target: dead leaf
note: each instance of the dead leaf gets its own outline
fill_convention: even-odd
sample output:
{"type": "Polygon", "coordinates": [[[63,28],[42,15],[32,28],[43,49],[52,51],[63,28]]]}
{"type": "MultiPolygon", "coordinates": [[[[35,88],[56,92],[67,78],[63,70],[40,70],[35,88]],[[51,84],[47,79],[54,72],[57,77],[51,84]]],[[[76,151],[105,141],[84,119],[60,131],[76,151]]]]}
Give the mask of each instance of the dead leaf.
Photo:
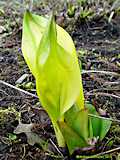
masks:
{"type": "Polygon", "coordinates": [[[44,140],[39,137],[36,133],[32,132],[32,129],[34,125],[33,123],[29,124],[24,124],[20,122],[19,123],[19,124],[15,130],[14,131],[15,134],[25,133],[27,137],[27,141],[29,145],[34,145],[36,143],[41,145],[42,147],[46,142],[44,140]]]}

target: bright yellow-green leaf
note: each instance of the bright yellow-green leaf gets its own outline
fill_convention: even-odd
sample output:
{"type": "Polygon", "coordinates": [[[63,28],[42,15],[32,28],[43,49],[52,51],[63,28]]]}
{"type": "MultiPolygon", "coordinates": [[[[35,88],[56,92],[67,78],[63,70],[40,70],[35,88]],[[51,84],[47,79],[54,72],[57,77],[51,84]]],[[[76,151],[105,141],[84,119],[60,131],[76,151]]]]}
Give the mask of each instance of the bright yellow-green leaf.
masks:
{"type": "MultiPolygon", "coordinates": [[[[48,22],[48,20],[40,16],[35,15],[28,12],[27,11],[24,17],[23,27],[22,48],[23,53],[26,61],[29,67],[36,79],[38,79],[38,75],[40,75],[38,81],[42,81],[43,82],[38,82],[40,86],[46,85],[44,84],[47,83],[44,90],[45,91],[47,87],[47,93],[45,97],[50,97],[48,98],[53,104],[54,102],[53,106],[57,107],[56,115],[59,111],[59,115],[61,115],[72,106],[72,104],[76,101],[78,96],[78,92],[82,91],[81,80],[78,62],[77,63],[77,58],[75,48],[72,40],[68,33],[61,28],[62,27],[57,26],[57,38],[56,45],[52,45],[54,46],[53,52],[52,50],[47,50],[49,49],[49,45],[53,44],[53,40],[55,41],[53,37],[51,42],[46,42],[49,41],[48,35],[45,36],[48,38],[44,39],[42,37],[43,33],[47,33],[45,29],[48,22]],[[37,66],[36,63],[36,59],[38,59],[37,66]],[[40,65],[43,63],[44,67],[40,65]],[[47,80],[45,83],[45,78],[47,78],[47,80]],[[58,107],[58,103],[60,103],[59,108],[58,107]],[[38,50],[42,47],[41,51],[38,50]],[[42,72],[40,73],[41,68],[42,72]],[[42,38],[43,40],[40,39],[42,38]],[[54,55],[54,60],[53,58],[54,55]],[[39,74],[37,75],[38,72],[39,74]],[[49,96],[47,95],[50,94],[49,96]]],[[[82,107],[84,103],[83,92],[81,96],[79,99],[82,99],[81,106],[82,107]]],[[[42,95],[43,93],[43,89],[41,87],[37,87],[40,89],[38,90],[42,90],[42,95]]],[[[47,28],[48,30],[48,25],[47,28]]]]}
{"type": "MultiPolygon", "coordinates": [[[[40,43],[40,41],[47,25],[48,21],[48,19],[44,18],[41,16],[36,15],[29,13],[31,12],[26,12],[24,16],[23,25],[22,43],[22,50],[26,61],[30,69],[34,76],[35,76],[36,73],[38,68],[35,68],[36,64],[35,65],[36,60],[36,56],[37,52],[36,52],[40,43]]],[[[70,36],[64,29],[57,25],[56,24],[57,32],[57,42],[61,48],[62,47],[70,56],[71,54],[74,58],[76,62],[77,61],[76,52],[74,44],[70,36]]],[[[80,75],[79,74],[80,88],[80,94],[78,97],[77,102],[82,109],[84,106],[84,98],[83,93],[82,80],[80,75]]],[[[62,55],[60,53],[60,57],[63,59],[62,55]]],[[[65,60],[64,62],[66,63],[65,60]]],[[[68,60],[69,62],[69,59],[68,60]]]]}
{"type": "Polygon", "coordinates": [[[31,12],[26,12],[24,16],[23,25],[22,42],[22,51],[25,59],[30,69],[34,76],[35,76],[36,72],[36,67],[35,69],[36,64],[35,63],[36,59],[36,55],[37,49],[39,45],[42,35],[42,34],[44,31],[45,26],[47,25],[47,20],[42,17],[40,17],[36,15],[29,13],[31,12]]]}
{"type": "Polygon", "coordinates": [[[49,115],[52,120],[55,130],[59,135],[59,128],[56,123],[59,118],[63,117],[64,113],[76,102],[80,108],[84,108],[84,99],[83,92],[82,83],[78,61],[74,44],[71,38],[67,32],[63,29],[54,23],[53,16],[49,21],[45,18],[29,13],[31,12],[26,12],[24,16],[23,26],[22,45],[22,49],[24,57],[31,71],[35,77],[36,81],[37,93],[43,106],[47,111],[49,115]]]}
{"type": "Polygon", "coordinates": [[[80,88],[80,72],[78,63],[77,58],[75,54],[71,54],[68,52],[61,46],[57,43],[57,40],[56,25],[53,19],[54,18],[51,18],[41,40],[40,45],[39,45],[36,57],[36,68],[38,68],[36,77],[38,84],[37,82],[38,87],[37,92],[44,107],[47,109],[48,113],[50,113],[55,116],[56,120],[62,116],[75,102],[78,96],[79,96],[80,88]]]}
{"type": "MultiPolygon", "coordinates": [[[[39,45],[43,32],[44,32],[48,22],[48,19],[44,18],[44,17],[33,14],[27,11],[24,16],[23,25],[22,43],[22,50],[26,61],[32,72],[33,73],[34,71],[33,63],[35,59],[36,53],[36,51],[39,45]]],[[[76,52],[74,44],[70,36],[64,29],[57,25],[56,24],[57,32],[57,43],[65,49],[70,54],[75,55],[76,57],[76,52]]]]}

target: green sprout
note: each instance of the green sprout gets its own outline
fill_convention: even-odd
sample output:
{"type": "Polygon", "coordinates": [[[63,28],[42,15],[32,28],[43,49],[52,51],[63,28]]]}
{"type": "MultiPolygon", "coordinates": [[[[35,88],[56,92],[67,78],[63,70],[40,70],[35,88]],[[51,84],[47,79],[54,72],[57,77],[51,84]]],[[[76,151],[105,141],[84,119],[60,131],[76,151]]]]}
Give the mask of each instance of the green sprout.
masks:
{"type": "Polygon", "coordinates": [[[85,21],[89,19],[91,18],[89,17],[93,17],[94,13],[91,9],[81,7],[80,10],[80,15],[79,16],[80,20],[84,22],[85,21]]]}
{"type": "Polygon", "coordinates": [[[72,154],[76,148],[87,147],[93,145],[91,142],[93,138],[96,139],[102,140],[105,136],[109,129],[111,125],[111,121],[102,119],[97,117],[98,114],[93,106],[89,104],[85,103],[84,97],[83,90],[82,80],[75,47],[73,42],[69,34],[62,28],[55,23],[53,15],[49,18],[49,20],[41,16],[36,15],[31,13],[27,11],[24,16],[23,24],[22,43],[22,49],[25,60],[36,80],[36,88],[38,96],[42,105],[47,112],[52,122],[55,132],[58,144],[61,147],[65,147],[66,143],[67,144],[70,154],[72,154]],[[93,114],[97,116],[95,117],[90,117],[89,114],[93,114]]]}
{"type": "Polygon", "coordinates": [[[68,2],[67,5],[67,14],[70,18],[73,17],[74,17],[75,13],[75,9],[76,9],[74,5],[72,3],[68,2]]]}

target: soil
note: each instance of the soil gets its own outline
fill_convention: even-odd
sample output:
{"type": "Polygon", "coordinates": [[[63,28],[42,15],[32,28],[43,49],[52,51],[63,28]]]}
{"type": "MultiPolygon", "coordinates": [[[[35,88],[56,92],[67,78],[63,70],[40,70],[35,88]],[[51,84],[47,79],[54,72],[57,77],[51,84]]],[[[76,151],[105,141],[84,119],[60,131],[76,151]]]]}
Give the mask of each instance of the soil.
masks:
{"type": "MultiPolygon", "coordinates": [[[[35,13],[44,15],[49,14],[53,8],[56,12],[56,19],[57,23],[66,29],[72,37],[76,46],[79,62],[82,61],[82,70],[89,70],[106,71],[107,73],[82,73],[85,98],[86,101],[90,101],[95,106],[98,111],[101,109],[107,116],[117,120],[113,122],[110,130],[104,140],[98,144],[92,152],[86,151],[88,152],[77,151],[70,157],[66,148],[59,148],[57,145],[55,135],[49,117],[40,104],[38,99],[8,86],[2,83],[3,81],[18,87],[31,93],[36,94],[35,87],[35,81],[24,60],[21,50],[22,22],[24,8],[21,7],[14,2],[4,3],[0,1],[0,48],[0,80],[2,80],[0,83],[0,160],[36,160],[41,159],[41,160],[64,159],[77,159],[75,155],[83,155],[87,156],[105,152],[106,151],[119,147],[120,143],[120,67],[120,16],[116,13],[110,23],[105,16],[95,16],[82,22],[79,17],[68,18],[67,14],[66,7],[62,1],[58,5],[58,1],[49,2],[46,0],[35,4],[32,9],[35,13]],[[33,123],[32,132],[40,136],[43,140],[47,142],[47,149],[36,144],[32,146],[28,143],[26,133],[16,134],[13,132],[21,120],[21,123],[28,124],[33,123]],[[21,83],[17,84],[16,83],[21,76],[27,74],[27,76],[21,83]],[[30,88],[25,86],[31,81],[32,87],[30,88]],[[107,74],[112,71],[114,73],[107,74]]],[[[111,152],[110,154],[103,157],[100,159],[119,159],[120,154],[120,150],[116,150],[115,152],[111,152]]]]}

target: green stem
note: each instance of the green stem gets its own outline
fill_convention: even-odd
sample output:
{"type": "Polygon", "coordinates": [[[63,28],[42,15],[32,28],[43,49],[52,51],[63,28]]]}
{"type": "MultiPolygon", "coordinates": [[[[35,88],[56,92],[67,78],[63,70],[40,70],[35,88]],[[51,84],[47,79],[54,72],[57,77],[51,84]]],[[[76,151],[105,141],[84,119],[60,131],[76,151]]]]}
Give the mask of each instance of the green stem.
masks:
{"type": "MultiPolygon", "coordinates": [[[[63,136],[58,125],[58,123],[51,119],[54,129],[56,136],[59,147],[65,147],[65,141],[63,136]]],[[[63,120],[63,119],[62,118],[62,120],[63,120]]]]}

